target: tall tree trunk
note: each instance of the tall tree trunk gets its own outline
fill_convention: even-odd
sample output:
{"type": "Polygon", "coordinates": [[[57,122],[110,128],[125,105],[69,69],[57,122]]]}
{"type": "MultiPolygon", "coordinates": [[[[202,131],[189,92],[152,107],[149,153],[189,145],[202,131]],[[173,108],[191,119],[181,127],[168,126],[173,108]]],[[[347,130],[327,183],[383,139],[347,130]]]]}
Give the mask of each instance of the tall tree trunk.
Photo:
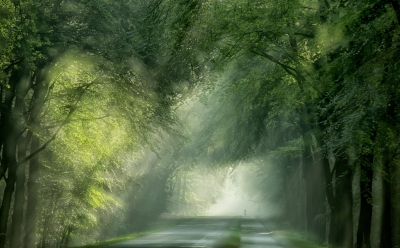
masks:
{"type": "MultiPolygon", "coordinates": [[[[17,83],[21,79],[22,75],[21,71],[18,70],[13,72],[9,79],[10,87],[4,89],[4,102],[1,107],[1,122],[0,137],[3,147],[3,153],[0,170],[0,179],[4,177],[9,165],[8,164],[7,156],[6,152],[12,144],[8,144],[10,141],[10,136],[13,135],[14,125],[13,127],[12,115],[13,103],[16,95],[16,91],[17,83]]],[[[2,231],[0,227],[0,234],[2,231]]]]}
{"type": "MultiPolygon", "coordinates": [[[[28,185],[28,194],[26,216],[25,227],[24,248],[35,248],[36,238],[36,220],[37,214],[38,192],[39,187],[37,182],[39,174],[39,155],[36,155],[30,160],[28,185]]],[[[31,144],[31,151],[35,151],[40,147],[40,143],[39,138],[33,134],[31,144]]]]}
{"type": "MultiPolygon", "coordinates": [[[[361,164],[360,189],[361,198],[360,209],[360,215],[358,223],[357,238],[357,248],[363,248],[363,247],[367,248],[371,247],[371,231],[372,209],[371,201],[372,197],[372,177],[373,173],[370,165],[361,164]]],[[[370,158],[371,160],[373,156],[371,154],[370,158]]]]}
{"type": "Polygon", "coordinates": [[[335,173],[335,192],[333,201],[330,205],[331,211],[331,218],[329,238],[329,244],[334,247],[349,248],[353,248],[353,216],[352,212],[353,208],[352,187],[352,182],[353,174],[351,168],[349,168],[347,158],[343,155],[336,158],[335,165],[336,170],[335,173]]]}
{"type": "Polygon", "coordinates": [[[9,213],[10,208],[15,185],[15,166],[13,166],[13,167],[9,169],[8,177],[6,181],[6,189],[5,187],[2,203],[0,210],[0,247],[3,248],[5,247],[7,228],[9,213]]]}
{"type": "Polygon", "coordinates": [[[187,208],[186,197],[186,189],[187,185],[186,184],[187,182],[186,173],[184,173],[183,184],[182,189],[183,187],[182,191],[182,195],[181,202],[182,202],[181,206],[183,206],[183,214],[186,215],[187,208]]]}
{"type": "MultiPolygon", "coordinates": [[[[27,92],[29,79],[27,75],[28,71],[25,67],[22,67],[13,72],[10,78],[10,86],[9,96],[11,100],[15,98],[15,102],[14,106],[10,105],[9,114],[5,120],[4,131],[7,132],[3,146],[2,168],[8,168],[8,177],[6,180],[6,186],[0,211],[0,248],[5,246],[8,222],[10,208],[15,187],[17,166],[16,156],[17,148],[17,139],[22,129],[20,125],[23,120],[24,98],[27,92]]],[[[5,171],[1,171],[1,173],[5,173],[5,171]]]]}
{"type": "MultiPolygon", "coordinates": [[[[311,235],[311,237],[317,239],[315,241],[324,242],[326,237],[326,223],[323,218],[325,211],[324,203],[325,201],[325,194],[323,188],[323,174],[322,168],[319,163],[315,162],[311,149],[311,145],[306,145],[303,156],[304,156],[304,174],[306,194],[306,210],[307,226],[307,230],[311,235]]],[[[311,142],[311,139],[308,141],[311,142]]]]}
{"type": "Polygon", "coordinates": [[[360,167],[361,168],[360,185],[360,193],[361,197],[359,221],[357,233],[357,248],[370,248],[371,246],[370,236],[371,232],[372,210],[372,206],[371,202],[372,196],[372,189],[373,171],[372,167],[373,163],[373,156],[371,153],[363,157],[360,167]]]}
{"type": "Polygon", "coordinates": [[[16,248],[20,247],[21,237],[21,230],[23,219],[23,208],[25,200],[25,164],[21,164],[23,165],[18,166],[16,176],[16,185],[14,205],[12,218],[11,225],[11,231],[10,248],[16,248]]]}
{"type": "Polygon", "coordinates": [[[311,166],[313,162],[313,158],[312,157],[310,144],[306,144],[307,140],[307,139],[303,138],[304,143],[303,160],[303,176],[305,184],[306,200],[306,232],[308,233],[312,232],[312,225],[314,218],[313,212],[312,197],[313,184],[312,183],[313,178],[310,174],[311,170],[311,166]]]}
{"type": "Polygon", "coordinates": [[[12,104],[14,100],[15,96],[15,92],[11,89],[6,89],[5,91],[5,95],[4,97],[5,99],[1,107],[0,136],[0,141],[3,149],[1,150],[3,151],[0,169],[0,180],[4,177],[6,172],[8,168],[8,165],[5,152],[7,145],[7,138],[10,134],[11,122],[11,117],[10,109],[12,109],[12,104]]]}
{"type": "Polygon", "coordinates": [[[68,247],[68,245],[70,238],[72,230],[72,225],[68,225],[67,230],[66,236],[62,247],[68,247]]]}
{"type": "Polygon", "coordinates": [[[24,138],[23,131],[26,127],[27,119],[25,97],[29,91],[33,79],[30,75],[28,68],[23,67],[21,71],[21,76],[16,84],[16,98],[14,107],[12,111],[12,123],[14,127],[12,137],[15,147],[11,159],[15,172],[16,188],[13,214],[12,219],[10,246],[12,248],[16,248],[20,247],[21,235],[21,231],[23,219],[23,211],[25,200],[25,163],[19,164],[16,160],[16,156],[18,157],[18,161],[25,159],[28,145],[30,140],[31,134],[28,132],[24,138]]]}
{"type": "Polygon", "coordinates": [[[16,177],[16,163],[15,156],[16,150],[15,139],[15,135],[12,135],[12,131],[10,136],[9,134],[8,140],[5,143],[4,151],[3,156],[3,163],[8,165],[8,176],[6,180],[6,185],[3,196],[2,203],[0,210],[0,248],[5,248],[7,230],[9,214],[10,208],[15,187],[16,177]]]}
{"type": "Polygon", "coordinates": [[[4,144],[2,156],[2,168],[8,168],[9,173],[8,174],[8,178],[5,177],[6,183],[6,187],[4,191],[2,202],[0,209],[0,247],[4,247],[5,245],[7,229],[8,219],[8,215],[14,189],[15,179],[15,173],[12,166],[10,170],[9,162],[10,155],[9,157],[8,153],[13,153],[14,152],[9,150],[15,147],[9,138],[5,140],[4,144]]]}
{"type": "Polygon", "coordinates": [[[393,231],[392,224],[392,192],[391,177],[392,175],[390,161],[390,153],[388,148],[386,148],[383,154],[382,158],[383,174],[382,172],[383,177],[382,188],[383,201],[382,218],[381,226],[380,241],[380,248],[392,247],[392,235],[393,231]]]}
{"type": "Polygon", "coordinates": [[[400,165],[398,160],[395,160],[391,163],[393,163],[391,167],[392,171],[392,178],[391,182],[392,196],[392,219],[392,247],[396,248],[400,248],[400,169],[400,165]]]}
{"type": "Polygon", "coordinates": [[[285,199],[285,208],[284,212],[285,220],[289,222],[295,229],[305,233],[305,223],[306,225],[305,216],[305,197],[304,180],[302,170],[302,159],[291,159],[290,157],[286,157],[284,162],[286,165],[283,181],[284,185],[283,184],[285,199]]]}
{"type": "Polygon", "coordinates": [[[181,178],[178,174],[177,176],[177,191],[176,189],[177,195],[177,213],[180,214],[180,203],[181,187],[181,178]]]}
{"type": "Polygon", "coordinates": [[[321,157],[323,155],[319,152],[315,152],[314,159],[313,169],[314,183],[314,196],[313,200],[315,205],[315,213],[314,226],[318,241],[326,242],[326,202],[326,194],[323,186],[326,184],[321,157]]]}
{"type": "Polygon", "coordinates": [[[303,155],[303,176],[305,184],[306,198],[306,222],[307,232],[312,235],[309,237],[315,238],[319,242],[325,242],[326,238],[326,223],[323,218],[326,212],[325,204],[324,179],[323,168],[316,162],[314,157],[317,153],[313,154],[312,147],[314,145],[313,138],[311,134],[311,127],[308,120],[308,115],[305,108],[301,110],[300,126],[304,137],[302,137],[304,146],[303,155]]]}
{"type": "MultiPolygon", "coordinates": [[[[28,191],[26,215],[25,226],[24,247],[29,248],[34,248],[36,241],[36,220],[37,214],[38,192],[39,185],[38,184],[39,170],[40,166],[39,161],[39,154],[37,154],[30,159],[29,172],[28,180],[27,185],[28,191]]],[[[47,73],[47,69],[39,69],[36,74],[36,86],[33,97],[34,103],[31,111],[30,120],[31,125],[30,129],[31,141],[31,147],[30,149],[31,153],[37,151],[40,147],[40,142],[39,138],[37,134],[41,129],[40,125],[40,121],[38,119],[42,109],[44,103],[45,97],[48,91],[48,83],[44,79],[47,73]]]]}
{"type": "MultiPolygon", "coordinates": [[[[21,163],[23,164],[18,165],[16,173],[16,186],[14,206],[12,218],[11,234],[10,247],[12,248],[16,248],[20,247],[21,239],[21,235],[23,219],[23,212],[25,201],[25,181],[26,177],[25,173],[26,169],[26,163],[21,163]]],[[[19,142],[18,149],[18,159],[21,160],[25,158],[28,144],[31,138],[31,134],[29,131],[26,137],[21,137],[19,142]]]]}

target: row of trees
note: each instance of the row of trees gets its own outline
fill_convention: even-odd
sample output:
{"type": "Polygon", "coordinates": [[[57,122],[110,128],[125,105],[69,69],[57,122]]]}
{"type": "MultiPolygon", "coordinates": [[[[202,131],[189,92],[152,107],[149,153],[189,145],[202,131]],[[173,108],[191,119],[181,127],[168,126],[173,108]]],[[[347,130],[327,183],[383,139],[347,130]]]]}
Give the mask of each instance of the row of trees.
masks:
{"type": "Polygon", "coordinates": [[[399,5],[398,1],[317,1],[300,0],[296,1],[209,1],[208,19],[213,33],[212,40],[217,68],[224,65],[218,84],[210,83],[216,88],[212,96],[221,98],[220,109],[216,109],[208,114],[207,120],[214,120],[200,137],[209,137],[202,145],[207,147],[208,155],[220,163],[226,163],[254,158],[260,158],[275,165],[276,175],[282,177],[282,201],[286,208],[285,215],[292,226],[307,232],[309,236],[321,242],[327,242],[333,247],[371,247],[371,226],[381,226],[376,243],[381,247],[395,247],[399,246],[399,165],[399,105],[398,75],[399,37],[399,5]],[[373,191],[373,178],[382,177],[382,189],[373,191]],[[373,206],[381,206],[381,214],[372,223],[373,206]],[[211,128],[216,122],[218,128],[211,128]]]}
{"type": "MultiPolygon", "coordinates": [[[[132,231],[135,224],[122,222],[132,220],[140,222],[138,210],[146,221],[165,211],[168,199],[160,199],[156,194],[150,203],[131,201],[127,199],[144,197],[155,190],[147,185],[160,184],[159,194],[164,194],[175,169],[174,163],[153,162],[151,177],[141,167],[139,158],[151,152],[161,154],[162,137],[179,136],[175,116],[170,108],[178,102],[200,73],[201,60],[194,58],[191,48],[196,42],[190,30],[192,17],[196,15],[199,7],[197,1],[107,1],[41,1],[19,0],[0,2],[0,97],[1,103],[0,140],[1,160],[0,173],[2,196],[0,212],[0,247],[64,247],[71,243],[71,237],[80,238],[76,235],[98,223],[105,225],[112,223],[115,216],[120,215],[120,227],[115,227],[117,233],[132,231]],[[131,196],[117,197],[124,189],[130,189],[131,196]],[[132,218],[126,218],[128,209],[133,209],[132,218]],[[150,204],[159,205],[158,209],[146,208],[150,204]]],[[[170,137],[171,142],[180,143],[170,137]]]]}

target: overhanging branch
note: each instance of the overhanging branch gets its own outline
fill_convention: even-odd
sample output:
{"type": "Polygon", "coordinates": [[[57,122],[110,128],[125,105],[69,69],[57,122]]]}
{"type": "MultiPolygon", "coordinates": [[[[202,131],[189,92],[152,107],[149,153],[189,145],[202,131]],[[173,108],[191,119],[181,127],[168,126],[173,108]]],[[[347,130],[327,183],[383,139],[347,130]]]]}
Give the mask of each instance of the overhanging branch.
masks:
{"type": "Polygon", "coordinates": [[[73,113],[76,111],[78,103],[80,102],[85,92],[90,86],[94,84],[96,80],[94,80],[89,84],[84,86],[82,92],[81,92],[67,116],[64,120],[60,125],[59,127],[51,137],[50,139],[45,142],[42,146],[28,156],[21,160],[17,162],[17,165],[24,163],[35,156],[46,148],[56,137],[60,132],[63,127],[68,123],[73,113]]]}
{"type": "Polygon", "coordinates": [[[268,54],[262,52],[254,51],[256,50],[251,50],[249,51],[255,54],[263,57],[266,58],[282,67],[285,71],[297,79],[298,78],[298,74],[297,70],[292,67],[289,66],[282,63],[274,57],[268,54]]]}

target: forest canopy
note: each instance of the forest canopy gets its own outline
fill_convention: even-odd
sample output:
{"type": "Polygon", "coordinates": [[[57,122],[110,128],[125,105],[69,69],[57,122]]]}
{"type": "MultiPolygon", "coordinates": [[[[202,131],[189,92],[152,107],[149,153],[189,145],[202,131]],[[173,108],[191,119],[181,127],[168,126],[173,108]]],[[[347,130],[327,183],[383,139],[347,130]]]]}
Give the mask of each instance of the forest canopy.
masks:
{"type": "Polygon", "coordinates": [[[335,247],[400,247],[400,171],[399,167],[400,79],[400,4],[398,0],[282,0],[275,1],[247,0],[1,0],[0,5],[0,197],[0,247],[64,247],[84,244],[136,231],[162,215],[200,215],[221,196],[225,179],[235,170],[244,177],[257,177],[244,186],[263,208],[273,205],[282,210],[277,217],[293,229],[306,233],[309,239],[335,247]]]}

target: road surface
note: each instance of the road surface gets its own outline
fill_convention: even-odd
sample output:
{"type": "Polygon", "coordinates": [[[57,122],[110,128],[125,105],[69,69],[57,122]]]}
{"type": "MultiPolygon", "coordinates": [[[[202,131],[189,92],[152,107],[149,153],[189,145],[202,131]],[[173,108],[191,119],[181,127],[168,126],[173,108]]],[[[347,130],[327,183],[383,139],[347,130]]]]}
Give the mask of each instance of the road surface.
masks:
{"type": "Polygon", "coordinates": [[[271,236],[270,230],[266,230],[264,226],[256,219],[252,218],[241,218],[241,243],[240,247],[243,248],[282,248],[282,246],[279,246],[275,240],[271,236]]]}
{"type": "Polygon", "coordinates": [[[247,248],[281,248],[271,236],[264,227],[257,219],[253,218],[215,217],[202,217],[193,219],[171,228],[137,239],[111,245],[106,247],[112,248],[125,247],[221,247],[216,244],[220,244],[221,239],[227,235],[232,228],[232,224],[237,227],[240,222],[240,227],[235,230],[240,230],[241,242],[240,246],[236,247],[247,248]]]}

